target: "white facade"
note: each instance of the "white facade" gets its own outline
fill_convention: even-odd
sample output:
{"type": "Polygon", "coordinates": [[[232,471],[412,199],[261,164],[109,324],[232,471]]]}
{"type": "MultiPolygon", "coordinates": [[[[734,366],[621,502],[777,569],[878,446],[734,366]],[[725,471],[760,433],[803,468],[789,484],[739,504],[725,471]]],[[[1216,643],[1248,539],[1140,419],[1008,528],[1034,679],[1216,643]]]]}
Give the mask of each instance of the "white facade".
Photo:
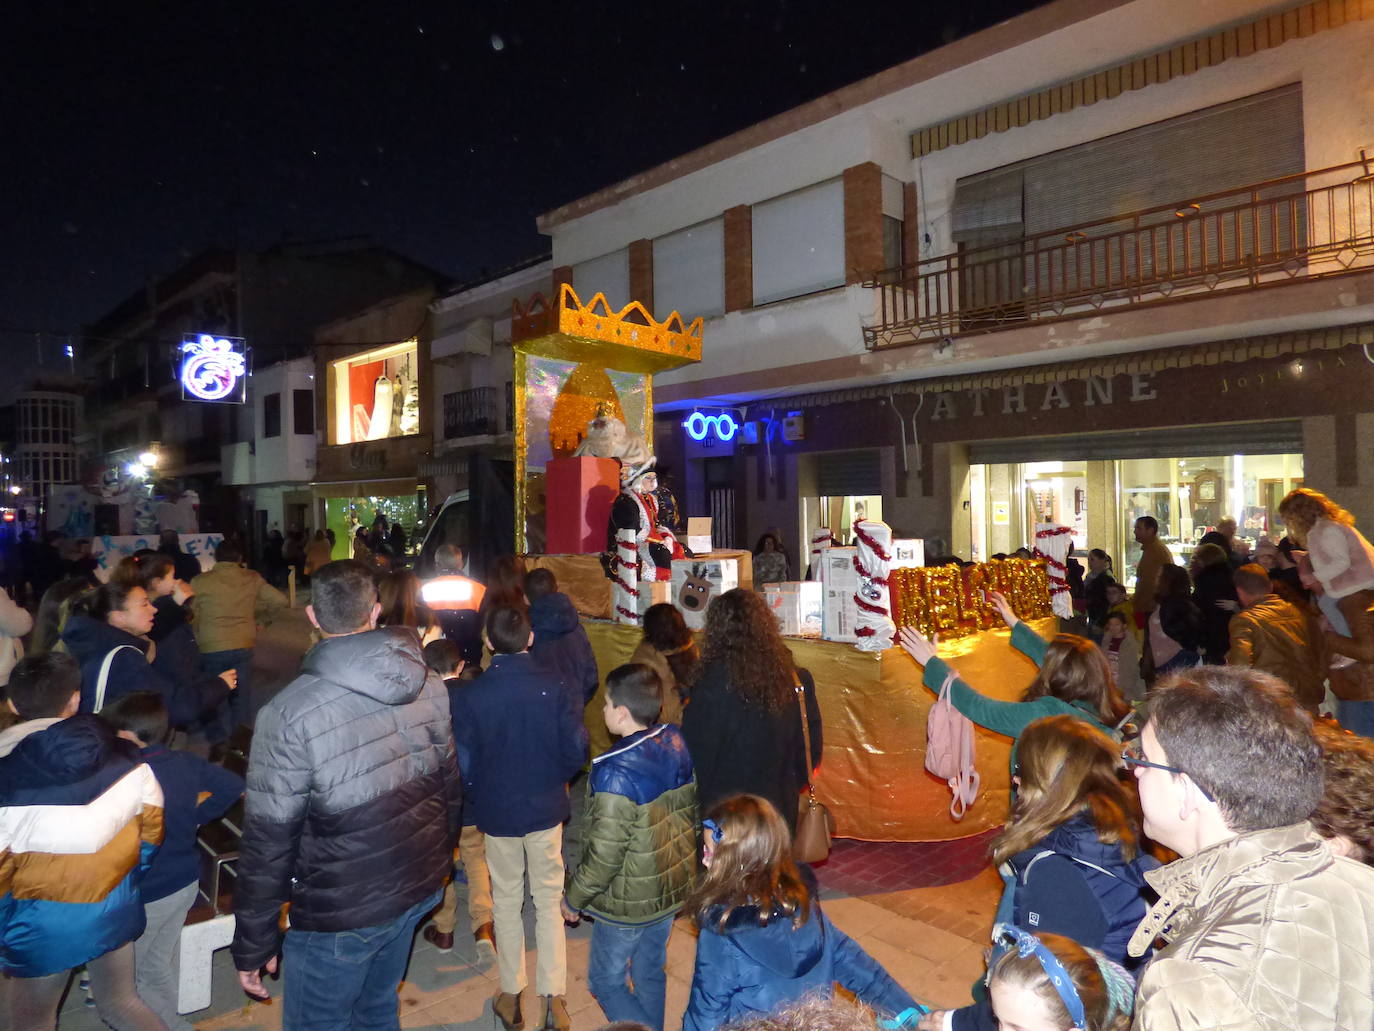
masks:
{"type": "Polygon", "coordinates": [[[513,353],[511,347],[511,318],[513,302],[527,303],[537,294],[552,299],[551,261],[545,259],[479,284],[459,288],[430,304],[433,329],[431,352],[433,375],[434,446],[430,460],[422,460],[421,476],[433,477],[437,500],[466,485],[466,456],[475,449],[496,458],[510,459],[513,452],[513,353]]]}
{"type": "Polygon", "coordinates": [[[248,438],[222,448],[223,482],[230,486],[309,485],[314,476],[316,437],[314,359],[301,358],[256,370],[249,382],[247,403],[239,412],[241,436],[248,438]]]}
{"type": "MultiPolygon", "coordinates": [[[[580,295],[600,287],[591,272],[614,267],[612,291],[621,290],[623,261],[609,261],[637,239],[657,240],[712,220],[739,204],[754,207],[754,260],[795,261],[786,245],[760,254],[760,223],[777,198],[831,184],[848,168],[873,161],[889,183],[915,186],[918,253],[907,262],[955,251],[950,217],[956,183],[960,178],[1292,83],[1301,83],[1306,169],[1319,169],[1359,159],[1361,147],[1374,149],[1374,20],[1352,21],[1133,91],[915,158],[910,135],[928,126],[1117,65],[1267,14],[1294,10],[1299,5],[1235,0],[1189,5],[1157,0],[1124,3],[1101,2],[1084,18],[1085,5],[1052,4],[930,53],[664,166],[543,216],[541,226],[552,238],[553,265],[573,267],[580,295]]],[[[1116,313],[1047,332],[1039,327],[957,341],[933,360],[927,348],[895,349],[878,354],[866,351],[859,327],[877,321],[877,293],[850,286],[787,301],[772,286],[774,270],[754,267],[754,305],[736,313],[682,312],[708,315],[703,362],[657,377],[660,408],[773,396],[783,389],[813,390],[990,370],[1027,362],[1088,358],[1121,350],[1177,346],[1215,337],[1219,321],[1241,334],[1347,323],[1374,316],[1374,298],[1338,292],[1287,305],[1221,304],[1204,319],[1151,319],[1141,326],[1116,313]]],[[[830,245],[843,251],[842,226],[831,225],[830,245]]]]}

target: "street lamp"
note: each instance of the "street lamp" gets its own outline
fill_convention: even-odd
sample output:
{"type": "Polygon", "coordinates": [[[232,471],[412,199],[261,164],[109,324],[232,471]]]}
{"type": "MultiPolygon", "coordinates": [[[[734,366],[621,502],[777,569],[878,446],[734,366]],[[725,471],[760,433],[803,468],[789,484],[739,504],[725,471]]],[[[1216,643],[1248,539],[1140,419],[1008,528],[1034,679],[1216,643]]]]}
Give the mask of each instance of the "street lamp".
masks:
{"type": "Polygon", "coordinates": [[[126,470],[127,474],[131,477],[142,479],[147,475],[147,469],[145,465],[139,462],[132,462],[127,465],[126,470]]]}

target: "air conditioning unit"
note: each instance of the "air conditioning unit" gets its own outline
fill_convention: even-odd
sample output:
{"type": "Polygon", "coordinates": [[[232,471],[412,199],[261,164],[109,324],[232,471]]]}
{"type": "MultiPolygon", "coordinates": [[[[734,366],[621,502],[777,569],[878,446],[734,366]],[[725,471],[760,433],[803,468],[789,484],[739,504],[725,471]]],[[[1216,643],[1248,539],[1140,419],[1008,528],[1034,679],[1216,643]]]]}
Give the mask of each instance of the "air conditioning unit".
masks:
{"type": "Polygon", "coordinates": [[[804,415],[789,415],[782,421],[782,431],[783,439],[787,441],[800,441],[805,439],[805,426],[804,415]]]}

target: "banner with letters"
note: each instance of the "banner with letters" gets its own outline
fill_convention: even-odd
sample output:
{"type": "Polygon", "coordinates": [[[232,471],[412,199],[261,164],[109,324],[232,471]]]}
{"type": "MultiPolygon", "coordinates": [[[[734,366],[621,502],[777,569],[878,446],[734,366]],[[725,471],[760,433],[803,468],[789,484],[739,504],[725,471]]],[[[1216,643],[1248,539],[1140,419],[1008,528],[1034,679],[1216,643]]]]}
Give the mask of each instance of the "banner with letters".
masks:
{"type": "MultiPolygon", "coordinates": [[[[112,571],[122,559],[144,549],[157,549],[160,540],[156,534],[146,535],[99,535],[92,538],[92,555],[97,561],[96,576],[103,582],[107,581],[112,571]]],[[[199,561],[202,571],[206,571],[214,565],[214,551],[223,540],[223,533],[182,533],[178,535],[181,549],[199,561]]]]}

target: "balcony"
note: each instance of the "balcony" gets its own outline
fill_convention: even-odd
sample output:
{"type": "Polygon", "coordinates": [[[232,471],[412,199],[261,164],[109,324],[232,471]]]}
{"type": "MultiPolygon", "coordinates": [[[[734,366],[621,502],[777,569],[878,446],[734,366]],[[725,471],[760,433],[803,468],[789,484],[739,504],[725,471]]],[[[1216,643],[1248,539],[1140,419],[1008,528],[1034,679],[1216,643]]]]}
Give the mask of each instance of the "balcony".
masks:
{"type": "Polygon", "coordinates": [[[935,257],[875,273],[864,285],[879,292],[875,322],[864,327],[865,346],[874,350],[1077,318],[1110,310],[1133,309],[1374,269],[1374,157],[1359,161],[1125,214],[1110,220],[1073,226],[935,257]]]}
{"type": "Polygon", "coordinates": [[[497,389],[490,387],[482,387],[448,393],[443,396],[443,436],[445,440],[498,434],[497,405],[497,389]]]}

